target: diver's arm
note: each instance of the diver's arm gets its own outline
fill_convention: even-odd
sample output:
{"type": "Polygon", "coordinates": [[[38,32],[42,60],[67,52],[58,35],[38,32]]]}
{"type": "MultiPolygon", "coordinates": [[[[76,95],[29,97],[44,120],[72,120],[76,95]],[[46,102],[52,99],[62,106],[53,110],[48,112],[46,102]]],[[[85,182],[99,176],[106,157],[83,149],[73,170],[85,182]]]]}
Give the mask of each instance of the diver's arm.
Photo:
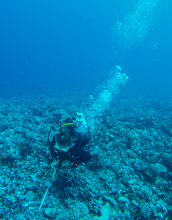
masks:
{"type": "Polygon", "coordinates": [[[56,134],[53,138],[53,139],[50,143],[49,148],[52,158],[57,158],[57,152],[54,151],[55,140],[57,135],[56,134]]]}

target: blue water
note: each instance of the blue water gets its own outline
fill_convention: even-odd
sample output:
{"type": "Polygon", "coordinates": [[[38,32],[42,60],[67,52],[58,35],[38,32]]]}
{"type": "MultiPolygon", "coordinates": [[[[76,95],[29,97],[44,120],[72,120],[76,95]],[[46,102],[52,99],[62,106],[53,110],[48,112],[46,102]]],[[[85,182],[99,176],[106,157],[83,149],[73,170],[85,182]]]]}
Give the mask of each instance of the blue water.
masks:
{"type": "Polygon", "coordinates": [[[79,0],[25,1],[10,1],[1,1],[0,6],[0,97],[4,97],[47,94],[76,94],[88,96],[93,93],[96,87],[105,82],[111,70],[117,65],[121,66],[122,70],[129,76],[129,80],[126,85],[121,91],[125,94],[135,95],[135,94],[160,96],[165,97],[171,97],[172,93],[172,17],[171,13],[172,9],[172,4],[170,0],[160,0],[159,2],[155,0],[146,1],[132,0],[131,1],[123,0],[118,1],[112,0],[107,1],[103,0],[79,0]],[[125,27],[120,31],[116,29],[117,22],[121,22],[125,27]],[[125,28],[129,30],[124,38],[125,28]],[[151,2],[147,7],[145,2],[151,2]],[[130,37],[130,29],[132,33],[130,37]],[[140,30],[138,34],[138,27],[140,30]]]}

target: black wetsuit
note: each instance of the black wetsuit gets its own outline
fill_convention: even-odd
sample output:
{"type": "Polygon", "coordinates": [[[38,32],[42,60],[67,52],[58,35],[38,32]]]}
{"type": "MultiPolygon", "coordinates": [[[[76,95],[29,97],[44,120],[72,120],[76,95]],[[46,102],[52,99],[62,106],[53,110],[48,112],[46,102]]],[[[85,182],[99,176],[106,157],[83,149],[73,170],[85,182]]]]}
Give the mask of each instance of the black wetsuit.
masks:
{"type": "Polygon", "coordinates": [[[91,157],[88,151],[84,151],[83,148],[88,144],[89,144],[91,136],[89,130],[88,131],[86,134],[82,135],[77,132],[71,131],[73,136],[77,139],[76,140],[73,144],[68,150],[67,152],[61,151],[58,149],[56,149],[54,148],[56,137],[61,134],[56,134],[53,139],[49,147],[51,154],[53,158],[57,158],[57,156],[58,156],[60,160],[64,161],[65,160],[69,160],[73,162],[78,164],[80,162],[84,162],[90,160],[91,157]]]}

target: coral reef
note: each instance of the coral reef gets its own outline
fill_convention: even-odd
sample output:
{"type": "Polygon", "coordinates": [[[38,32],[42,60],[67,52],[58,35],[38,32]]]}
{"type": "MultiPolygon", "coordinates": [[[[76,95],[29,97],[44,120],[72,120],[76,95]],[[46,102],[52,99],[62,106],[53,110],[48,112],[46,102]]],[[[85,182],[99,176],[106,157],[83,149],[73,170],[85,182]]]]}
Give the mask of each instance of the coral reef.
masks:
{"type": "MultiPolygon", "coordinates": [[[[92,158],[89,162],[80,164],[76,168],[63,166],[52,182],[54,169],[52,165],[52,159],[47,145],[47,136],[49,129],[53,123],[67,116],[80,109],[87,114],[87,100],[82,100],[75,98],[66,99],[43,97],[25,98],[0,99],[0,118],[1,116],[0,129],[1,133],[0,140],[0,162],[1,166],[0,175],[0,218],[21,220],[28,219],[62,219],[60,220],[89,219],[95,220],[102,219],[169,219],[172,214],[172,138],[171,130],[172,106],[170,102],[152,99],[136,98],[122,98],[111,101],[107,109],[96,117],[96,121],[92,141],[91,152],[92,158]],[[40,211],[38,210],[47,187],[50,187],[43,205],[40,211]]],[[[55,133],[55,128],[52,133],[52,137],[55,133]]]]}

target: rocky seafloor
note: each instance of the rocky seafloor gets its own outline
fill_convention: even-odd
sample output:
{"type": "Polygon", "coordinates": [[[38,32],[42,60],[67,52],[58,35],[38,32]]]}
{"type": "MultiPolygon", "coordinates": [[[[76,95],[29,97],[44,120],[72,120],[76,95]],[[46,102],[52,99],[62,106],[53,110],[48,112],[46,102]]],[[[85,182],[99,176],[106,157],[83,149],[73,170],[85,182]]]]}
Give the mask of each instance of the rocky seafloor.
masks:
{"type": "Polygon", "coordinates": [[[137,98],[117,98],[101,116],[96,118],[95,127],[93,133],[91,151],[92,158],[89,162],[80,164],[77,168],[71,167],[63,167],[52,181],[54,169],[52,165],[52,159],[47,144],[47,137],[50,127],[64,116],[68,116],[74,111],[86,111],[87,105],[86,101],[81,99],[67,99],[42,97],[34,98],[24,97],[24,98],[0,99],[0,162],[1,166],[0,173],[0,219],[31,220],[29,219],[84,220],[96,220],[100,219],[104,220],[121,219],[172,219],[172,103],[165,101],[153,99],[137,98]],[[40,211],[39,208],[41,203],[48,186],[50,188],[40,211]]]}

